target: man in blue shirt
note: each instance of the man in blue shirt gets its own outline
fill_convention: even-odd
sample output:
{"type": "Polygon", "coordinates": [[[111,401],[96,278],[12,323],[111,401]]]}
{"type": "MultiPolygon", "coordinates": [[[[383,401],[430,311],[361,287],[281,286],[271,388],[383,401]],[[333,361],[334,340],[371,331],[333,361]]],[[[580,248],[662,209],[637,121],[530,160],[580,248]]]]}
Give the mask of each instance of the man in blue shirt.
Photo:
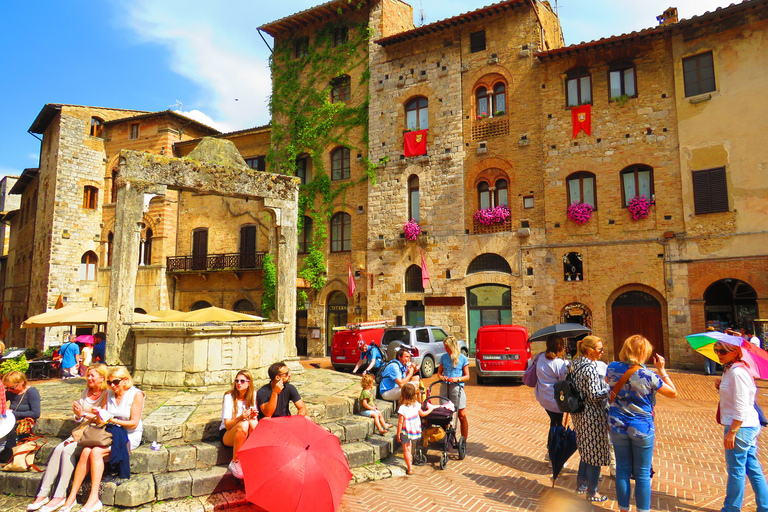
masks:
{"type": "Polygon", "coordinates": [[[80,358],[80,351],[79,347],[75,341],[75,335],[70,335],[69,340],[63,344],[58,353],[62,356],[61,366],[62,370],[62,379],[74,378],[78,376],[78,365],[80,358]]]}
{"type": "Polygon", "coordinates": [[[93,361],[105,364],[105,356],[106,340],[106,336],[104,332],[98,332],[93,336],[96,342],[93,349],[93,361]]]}
{"type": "Polygon", "coordinates": [[[360,350],[360,358],[352,373],[356,373],[359,368],[364,362],[369,364],[362,374],[365,375],[373,370],[377,370],[382,366],[383,360],[383,355],[377,345],[373,342],[367,345],[361,340],[358,346],[360,350]]]}
{"type": "MultiPolygon", "coordinates": [[[[384,368],[380,385],[380,392],[382,399],[389,401],[394,401],[399,400],[403,386],[410,382],[418,370],[415,364],[411,363],[411,354],[409,350],[402,348],[397,353],[396,362],[389,364],[384,368]]],[[[414,384],[418,387],[418,381],[414,384]]]]}

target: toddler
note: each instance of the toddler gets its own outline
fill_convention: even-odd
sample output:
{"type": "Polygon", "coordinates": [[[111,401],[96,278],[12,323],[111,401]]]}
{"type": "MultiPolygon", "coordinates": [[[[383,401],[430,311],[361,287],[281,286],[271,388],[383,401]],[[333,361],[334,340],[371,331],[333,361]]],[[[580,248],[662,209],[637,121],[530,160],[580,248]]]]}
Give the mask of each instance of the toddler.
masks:
{"type": "Polygon", "coordinates": [[[361,384],[363,389],[359,397],[360,405],[360,414],[367,417],[372,417],[378,430],[381,435],[385,434],[392,425],[385,422],[383,414],[378,408],[374,402],[373,398],[372,389],[376,379],[370,374],[362,375],[361,384]]]}
{"type": "Polygon", "coordinates": [[[417,400],[417,390],[415,386],[405,385],[402,390],[398,412],[399,416],[397,430],[397,438],[403,447],[404,458],[407,470],[407,475],[412,475],[412,440],[420,438],[421,434],[421,422],[420,417],[427,416],[435,407],[428,402],[425,404],[426,410],[422,410],[421,406],[417,400]]]}

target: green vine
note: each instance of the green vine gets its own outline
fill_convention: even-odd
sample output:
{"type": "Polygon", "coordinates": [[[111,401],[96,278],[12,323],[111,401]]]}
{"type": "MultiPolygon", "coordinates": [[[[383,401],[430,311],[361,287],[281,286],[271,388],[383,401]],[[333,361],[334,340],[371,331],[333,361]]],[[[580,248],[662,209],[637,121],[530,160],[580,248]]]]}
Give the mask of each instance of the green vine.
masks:
{"type": "MultiPolygon", "coordinates": [[[[368,119],[370,71],[368,67],[368,42],[371,33],[367,23],[346,23],[340,22],[327,24],[315,33],[305,56],[293,57],[294,46],[303,36],[299,35],[286,39],[276,46],[270,62],[273,82],[273,93],[270,99],[270,109],[274,120],[271,129],[272,146],[268,158],[271,168],[288,175],[296,175],[296,158],[307,153],[312,162],[312,179],[301,187],[299,201],[299,229],[303,229],[303,218],[306,214],[312,218],[314,230],[311,245],[298,274],[308,282],[313,290],[318,291],[325,285],[326,264],[323,250],[327,237],[327,226],[333,213],[334,200],[344,197],[345,191],[356,183],[350,180],[332,180],[324,165],[327,149],[336,146],[344,146],[350,149],[350,158],[368,153],[368,119]],[[363,71],[357,84],[349,84],[356,89],[365,91],[365,98],[359,106],[350,106],[342,102],[331,103],[332,80],[343,75],[350,75],[362,66],[363,71]],[[334,47],[333,36],[336,31],[345,29],[348,35],[346,42],[334,47]],[[362,128],[362,141],[351,140],[351,132],[356,128],[362,128]]],[[[364,155],[360,160],[365,172],[359,182],[371,180],[375,185],[377,164],[372,163],[364,155]]],[[[297,301],[300,306],[307,300],[306,292],[298,291],[297,301]]],[[[358,10],[365,2],[357,2],[358,10]]],[[[349,0],[353,6],[356,0],[349,0]]]]}
{"type": "Polygon", "coordinates": [[[276,267],[274,263],[274,257],[270,254],[265,254],[263,261],[263,280],[264,292],[262,296],[262,316],[267,319],[271,314],[275,307],[276,289],[276,267]]]}

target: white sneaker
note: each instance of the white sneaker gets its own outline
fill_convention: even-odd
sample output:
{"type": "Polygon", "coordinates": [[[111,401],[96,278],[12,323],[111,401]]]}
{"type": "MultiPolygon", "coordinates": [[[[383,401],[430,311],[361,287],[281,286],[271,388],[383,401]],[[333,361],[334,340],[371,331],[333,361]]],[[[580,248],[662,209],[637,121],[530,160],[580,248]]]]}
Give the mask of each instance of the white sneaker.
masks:
{"type": "Polygon", "coordinates": [[[243,474],[241,465],[239,459],[238,461],[234,461],[230,462],[228,468],[232,475],[239,479],[243,480],[243,474]]]}

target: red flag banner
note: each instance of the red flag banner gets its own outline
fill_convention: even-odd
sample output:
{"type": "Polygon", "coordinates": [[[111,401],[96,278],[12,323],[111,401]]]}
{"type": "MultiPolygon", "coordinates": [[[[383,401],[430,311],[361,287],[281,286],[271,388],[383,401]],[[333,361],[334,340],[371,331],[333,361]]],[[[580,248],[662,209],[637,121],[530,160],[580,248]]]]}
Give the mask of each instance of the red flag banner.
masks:
{"type": "Polygon", "coordinates": [[[353,272],[352,272],[350,263],[348,261],[348,297],[352,297],[356,289],[356,285],[354,281],[354,277],[353,272]]]}
{"type": "Polygon", "coordinates": [[[429,275],[424,254],[420,248],[421,258],[421,264],[422,282],[422,286],[425,290],[429,281],[429,275]]]}
{"type": "Polygon", "coordinates": [[[407,157],[425,155],[427,154],[427,129],[422,130],[407,132],[404,135],[404,155],[407,157]]]}
{"type": "Polygon", "coordinates": [[[582,129],[584,130],[587,135],[591,135],[591,105],[587,104],[576,107],[572,107],[573,137],[576,138],[582,129]]]}
{"type": "Polygon", "coordinates": [[[64,307],[63,299],[63,295],[61,293],[56,302],[54,310],[55,309],[60,309],[64,307]]]}

